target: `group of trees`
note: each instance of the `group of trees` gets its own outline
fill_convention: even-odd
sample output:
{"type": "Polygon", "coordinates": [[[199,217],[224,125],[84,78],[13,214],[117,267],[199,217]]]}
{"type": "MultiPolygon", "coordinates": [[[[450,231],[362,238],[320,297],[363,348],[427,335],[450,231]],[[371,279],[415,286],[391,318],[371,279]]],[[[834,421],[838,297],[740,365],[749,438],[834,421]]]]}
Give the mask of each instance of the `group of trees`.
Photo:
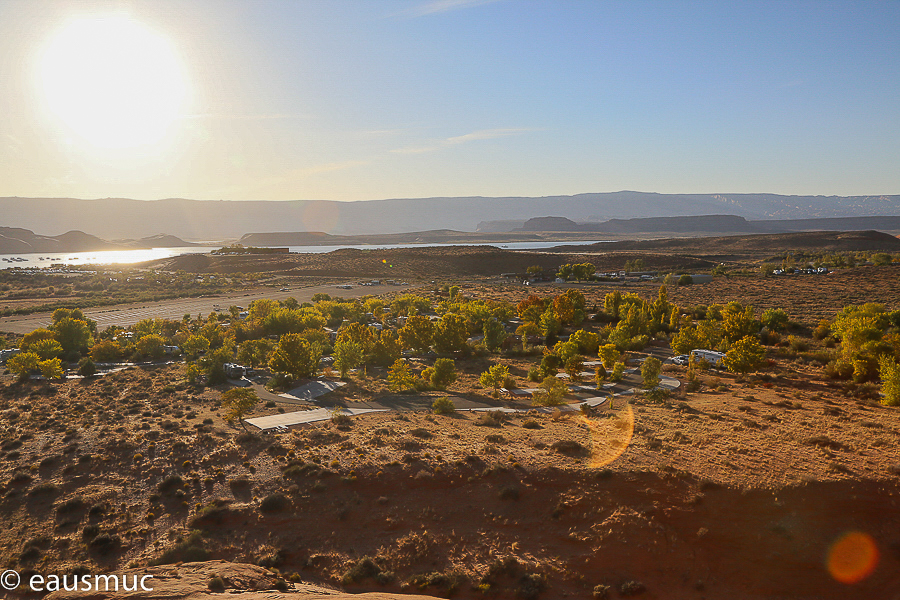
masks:
{"type": "Polygon", "coordinates": [[[900,405],[900,322],[900,310],[889,311],[881,304],[869,303],[864,305],[844,307],[832,320],[821,322],[814,332],[815,336],[825,340],[828,345],[839,344],[838,354],[826,367],[827,375],[837,379],[851,379],[857,383],[865,383],[881,378],[885,404],[900,405]]]}
{"type": "Polygon", "coordinates": [[[77,361],[88,352],[88,348],[93,344],[93,340],[97,327],[95,322],[86,318],[80,309],[57,309],[52,316],[52,324],[47,328],[39,328],[25,335],[19,345],[22,352],[8,359],[7,368],[21,379],[26,379],[33,373],[38,371],[47,378],[61,377],[63,373],[61,357],[69,361],[77,361]]]}

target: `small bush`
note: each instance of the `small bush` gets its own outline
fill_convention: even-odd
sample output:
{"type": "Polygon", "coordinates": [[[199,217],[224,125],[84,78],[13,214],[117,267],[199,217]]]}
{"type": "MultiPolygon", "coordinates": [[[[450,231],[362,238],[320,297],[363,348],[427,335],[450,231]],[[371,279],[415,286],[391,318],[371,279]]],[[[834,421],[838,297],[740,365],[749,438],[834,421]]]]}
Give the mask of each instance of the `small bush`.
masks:
{"type": "Polygon", "coordinates": [[[209,553],[203,546],[202,534],[198,531],[193,531],[187,538],[178,542],[174,547],[167,550],[157,559],[151,562],[151,565],[173,564],[179,562],[198,562],[205,561],[209,558],[209,553]]]}
{"type": "Polygon", "coordinates": [[[534,419],[530,419],[525,421],[522,425],[523,428],[528,429],[542,429],[541,425],[534,419]]]}
{"type": "Polygon", "coordinates": [[[158,484],[158,489],[160,493],[167,494],[172,493],[183,486],[183,479],[179,475],[175,474],[167,477],[164,480],[158,484]]]}
{"type": "Polygon", "coordinates": [[[563,454],[572,455],[578,455],[585,454],[587,450],[583,445],[576,441],[572,440],[559,440],[551,445],[552,449],[563,454]]]}
{"type": "Polygon", "coordinates": [[[342,584],[347,585],[358,583],[366,579],[374,579],[383,571],[376,563],[374,559],[368,556],[364,556],[349,568],[342,576],[341,580],[342,584]]]}
{"type": "Polygon", "coordinates": [[[455,405],[449,397],[442,397],[435,400],[432,405],[432,409],[435,414],[443,415],[452,414],[455,412],[455,405]]]}
{"type": "Polygon", "coordinates": [[[290,503],[289,499],[281,493],[274,493],[268,496],[260,503],[260,512],[265,513],[275,513],[284,511],[289,507],[290,503]]]}
{"type": "Polygon", "coordinates": [[[225,591],[226,587],[225,581],[219,576],[216,576],[209,580],[208,586],[209,590],[214,593],[222,593],[225,591]]]}

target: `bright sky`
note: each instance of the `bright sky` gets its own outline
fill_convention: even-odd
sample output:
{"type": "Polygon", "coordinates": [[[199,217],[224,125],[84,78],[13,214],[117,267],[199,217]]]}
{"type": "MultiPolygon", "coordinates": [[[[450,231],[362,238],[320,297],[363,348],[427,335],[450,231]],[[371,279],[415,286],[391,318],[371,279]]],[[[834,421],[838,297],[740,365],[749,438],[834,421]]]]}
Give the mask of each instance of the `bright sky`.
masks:
{"type": "Polygon", "coordinates": [[[672,193],[900,194],[900,2],[689,2],[473,0],[181,1],[0,0],[0,196],[41,196],[288,200],[455,196],[532,196],[630,190],[672,193]]]}

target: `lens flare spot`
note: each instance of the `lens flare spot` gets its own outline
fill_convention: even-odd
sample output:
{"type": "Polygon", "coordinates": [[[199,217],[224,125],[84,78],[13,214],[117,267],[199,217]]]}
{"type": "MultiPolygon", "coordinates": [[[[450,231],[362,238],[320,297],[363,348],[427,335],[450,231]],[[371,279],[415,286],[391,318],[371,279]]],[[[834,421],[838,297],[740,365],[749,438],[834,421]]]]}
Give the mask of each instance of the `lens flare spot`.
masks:
{"type": "Polygon", "coordinates": [[[630,444],[634,430],[634,414],[630,405],[626,404],[623,410],[613,417],[599,421],[594,421],[582,416],[583,421],[588,425],[591,436],[591,456],[589,460],[589,467],[594,468],[603,467],[611,463],[623,454],[630,444]]]}
{"type": "Polygon", "coordinates": [[[831,546],[828,556],[827,565],[829,572],[834,579],[844,584],[855,584],[865,579],[872,574],[878,563],[879,555],[877,547],[871,536],[863,532],[853,531],[844,534],[831,546]]]}

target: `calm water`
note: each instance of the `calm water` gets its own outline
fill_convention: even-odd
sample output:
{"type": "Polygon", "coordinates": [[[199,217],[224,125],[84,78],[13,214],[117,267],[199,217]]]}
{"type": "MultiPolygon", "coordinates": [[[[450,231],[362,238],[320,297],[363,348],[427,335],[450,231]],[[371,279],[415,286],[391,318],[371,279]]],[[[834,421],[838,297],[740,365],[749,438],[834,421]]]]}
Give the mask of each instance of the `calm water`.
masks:
{"type": "MultiPolygon", "coordinates": [[[[208,253],[221,246],[199,246],[193,247],[158,248],[133,250],[57,253],[0,254],[0,269],[7,269],[15,267],[26,268],[50,268],[52,264],[78,265],[109,264],[128,264],[167,258],[183,254],[208,253]]],[[[290,246],[290,253],[324,253],[346,248],[367,249],[371,250],[405,248],[489,245],[512,250],[529,250],[542,249],[562,245],[578,245],[595,243],[605,240],[580,241],[511,242],[503,244],[475,244],[471,243],[419,244],[354,245],[312,246],[290,246]]]]}

